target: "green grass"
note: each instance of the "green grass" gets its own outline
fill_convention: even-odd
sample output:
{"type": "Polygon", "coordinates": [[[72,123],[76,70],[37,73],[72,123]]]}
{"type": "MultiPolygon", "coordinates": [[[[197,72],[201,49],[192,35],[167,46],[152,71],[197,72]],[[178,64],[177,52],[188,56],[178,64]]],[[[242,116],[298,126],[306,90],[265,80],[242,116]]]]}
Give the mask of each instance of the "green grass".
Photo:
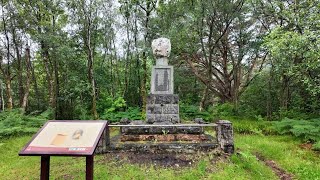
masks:
{"type": "Polygon", "coordinates": [[[236,143],[237,147],[241,150],[245,150],[254,153],[258,153],[269,159],[277,162],[280,167],[293,174],[298,179],[314,179],[312,180],[320,179],[320,153],[308,150],[304,150],[299,147],[299,141],[294,140],[291,136],[272,136],[250,135],[237,135],[236,138],[237,139],[236,143]]]}
{"type": "MultiPolygon", "coordinates": [[[[191,179],[189,180],[198,179],[278,179],[271,169],[262,162],[257,160],[254,154],[259,153],[267,159],[274,160],[280,167],[293,174],[296,179],[320,179],[320,159],[318,154],[309,150],[304,150],[299,148],[299,142],[288,136],[272,136],[254,135],[250,134],[246,135],[236,134],[235,139],[237,153],[226,159],[218,160],[211,155],[196,155],[195,157],[198,161],[189,167],[171,168],[149,165],[141,165],[128,163],[126,159],[115,160],[112,158],[107,159],[102,155],[95,156],[95,164],[94,175],[95,179],[112,179],[116,180],[131,179],[191,179]]],[[[21,149],[31,138],[31,136],[24,136],[22,137],[15,137],[0,141],[0,179],[38,179],[40,167],[40,157],[19,157],[18,153],[21,149]]],[[[85,175],[85,158],[81,157],[51,157],[51,162],[50,177],[53,179],[84,179],[85,175]]]]}

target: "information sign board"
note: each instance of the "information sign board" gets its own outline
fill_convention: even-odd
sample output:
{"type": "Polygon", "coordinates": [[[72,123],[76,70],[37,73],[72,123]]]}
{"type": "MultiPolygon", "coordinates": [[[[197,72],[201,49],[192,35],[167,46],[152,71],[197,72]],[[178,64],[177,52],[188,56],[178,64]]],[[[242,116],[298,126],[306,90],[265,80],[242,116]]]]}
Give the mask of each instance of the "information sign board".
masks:
{"type": "Polygon", "coordinates": [[[73,156],[75,155],[84,156],[93,155],[94,151],[101,136],[106,126],[106,121],[96,121],[72,120],[68,121],[56,120],[51,120],[46,123],[32,139],[20,152],[19,155],[24,155],[28,156],[33,155],[69,155],[73,156]]]}

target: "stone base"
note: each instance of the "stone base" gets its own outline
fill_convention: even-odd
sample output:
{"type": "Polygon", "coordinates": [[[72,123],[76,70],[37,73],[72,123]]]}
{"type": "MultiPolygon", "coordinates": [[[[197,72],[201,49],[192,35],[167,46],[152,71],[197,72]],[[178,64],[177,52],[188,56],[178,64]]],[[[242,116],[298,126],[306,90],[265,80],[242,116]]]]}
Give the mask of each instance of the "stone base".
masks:
{"type": "Polygon", "coordinates": [[[204,141],[200,143],[196,143],[191,141],[174,141],[168,142],[146,141],[140,141],[136,142],[131,141],[121,142],[120,137],[122,136],[116,136],[111,139],[112,144],[111,142],[110,146],[108,146],[107,151],[112,151],[110,152],[119,151],[125,151],[142,152],[163,153],[173,152],[176,153],[194,153],[200,151],[206,151],[219,150],[219,146],[213,137],[211,141],[204,141]]]}
{"type": "Polygon", "coordinates": [[[179,107],[178,102],[179,104],[179,99],[178,95],[174,94],[151,94],[147,96],[146,117],[147,123],[151,124],[157,122],[171,122],[175,124],[180,122],[179,113],[179,107]]]}

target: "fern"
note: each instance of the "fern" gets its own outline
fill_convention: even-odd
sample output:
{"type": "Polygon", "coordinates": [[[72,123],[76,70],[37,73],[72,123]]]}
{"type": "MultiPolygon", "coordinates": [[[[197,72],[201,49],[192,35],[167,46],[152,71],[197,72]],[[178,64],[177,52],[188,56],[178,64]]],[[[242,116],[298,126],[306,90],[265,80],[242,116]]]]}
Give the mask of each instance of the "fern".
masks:
{"type": "Polygon", "coordinates": [[[278,122],[274,122],[274,127],[277,132],[281,134],[290,134],[306,142],[310,142],[315,143],[314,147],[320,147],[320,142],[319,144],[320,136],[320,119],[304,120],[298,120],[285,118],[284,120],[278,122]]]}
{"type": "Polygon", "coordinates": [[[25,134],[31,134],[37,132],[38,129],[47,121],[47,117],[49,117],[48,113],[48,111],[46,115],[42,114],[41,114],[37,116],[32,116],[24,115],[21,111],[20,109],[16,109],[9,111],[5,111],[1,113],[0,114],[0,137],[4,137],[20,135],[25,134]]]}

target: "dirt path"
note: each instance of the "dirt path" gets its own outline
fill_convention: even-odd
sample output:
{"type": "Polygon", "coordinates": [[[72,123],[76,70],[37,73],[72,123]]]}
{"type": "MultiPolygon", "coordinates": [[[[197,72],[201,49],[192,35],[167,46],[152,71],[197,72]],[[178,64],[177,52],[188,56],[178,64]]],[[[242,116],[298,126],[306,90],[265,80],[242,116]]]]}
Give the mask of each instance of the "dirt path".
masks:
{"type": "Polygon", "coordinates": [[[265,165],[266,165],[271,168],[274,173],[280,178],[278,179],[285,180],[291,180],[293,179],[293,175],[281,168],[277,165],[275,161],[266,159],[266,158],[261,155],[262,154],[256,153],[256,155],[257,159],[265,163],[265,165]]]}

